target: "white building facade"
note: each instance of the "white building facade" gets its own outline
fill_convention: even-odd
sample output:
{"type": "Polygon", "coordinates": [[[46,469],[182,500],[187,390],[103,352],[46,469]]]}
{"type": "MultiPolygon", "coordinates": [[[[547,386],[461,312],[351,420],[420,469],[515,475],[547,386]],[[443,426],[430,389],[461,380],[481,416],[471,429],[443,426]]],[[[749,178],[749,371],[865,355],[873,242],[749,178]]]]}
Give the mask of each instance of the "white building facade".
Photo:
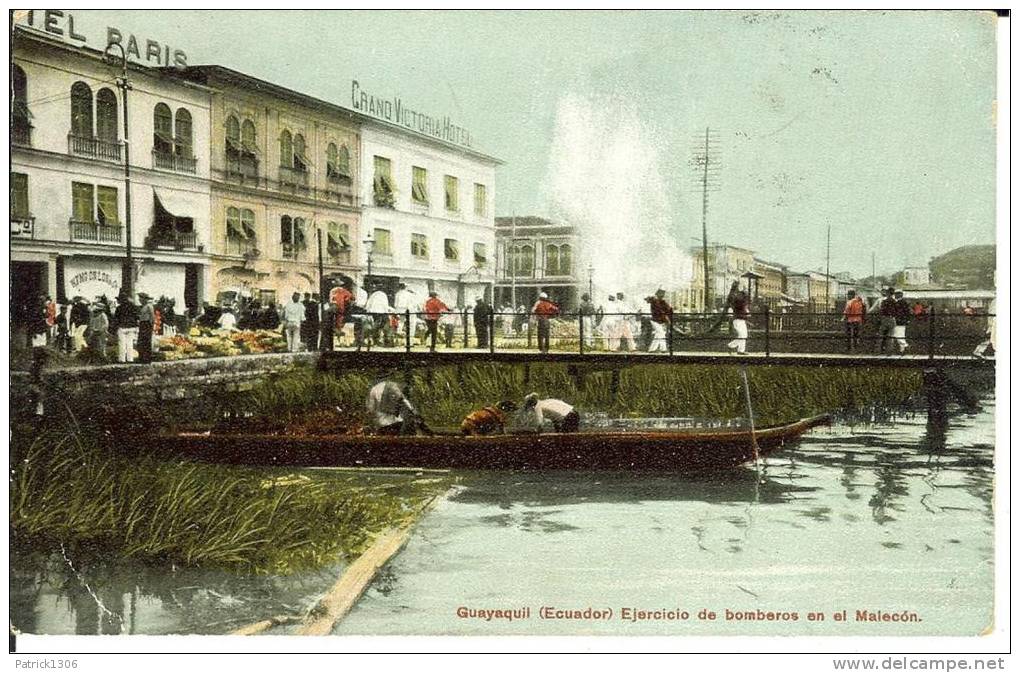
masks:
{"type": "Polygon", "coordinates": [[[11,255],[12,307],[17,321],[20,308],[42,293],[64,303],[79,295],[90,301],[101,294],[115,300],[125,282],[126,247],[130,244],[133,256],[133,290],[174,299],[178,312],[201,305],[209,280],[209,92],[203,87],[170,78],[155,69],[135,64],[128,65],[128,110],[130,137],[124,138],[124,96],[116,81],[121,69],[104,60],[100,51],[68,43],[29,28],[16,27],[13,36],[13,90],[15,111],[11,121],[11,255]],[[130,146],[130,198],[125,177],[125,157],[130,146]],[[127,235],[128,197],[130,201],[132,231],[130,242],[127,235]]]}
{"type": "Polygon", "coordinates": [[[360,253],[361,285],[382,289],[392,298],[400,282],[405,284],[423,301],[433,289],[448,306],[471,307],[478,296],[491,301],[495,274],[495,167],[501,162],[476,151],[400,129],[365,117],[361,127],[361,230],[363,240],[360,253]]]}

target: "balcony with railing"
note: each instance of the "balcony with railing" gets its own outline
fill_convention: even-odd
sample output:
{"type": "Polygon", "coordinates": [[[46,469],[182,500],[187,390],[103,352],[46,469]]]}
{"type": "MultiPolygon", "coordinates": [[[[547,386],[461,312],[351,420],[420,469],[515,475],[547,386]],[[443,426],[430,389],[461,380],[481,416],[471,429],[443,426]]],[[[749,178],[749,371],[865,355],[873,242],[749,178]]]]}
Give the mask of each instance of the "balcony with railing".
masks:
{"type": "Polygon", "coordinates": [[[281,188],[287,189],[287,188],[307,191],[309,184],[309,172],[305,169],[301,169],[284,166],[279,166],[279,181],[281,188]]]}
{"type": "Polygon", "coordinates": [[[29,215],[17,214],[11,213],[11,237],[21,239],[34,239],[34,217],[29,215]]]}
{"type": "Polygon", "coordinates": [[[123,143],[119,141],[112,141],[104,140],[93,137],[87,137],[68,134],[68,150],[70,154],[117,162],[121,161],[121,155],[123,143]]]}
{"type": "Polygon", "coordinates": [[[281,254],[283,259],[290,260],[302,260],[307,258],[307,246],[303,245],[298,245],[290,243],[281,243],[281,254]]]}
{"type": "Polygon", "coordinates": [[[254,259],[260,256],[260,252],[257,246],[257,240],[250,238],[226,237],[225,253],[229,255],[243,256],[247,259],[254,259]]]}
{"type": "Polygon", "coordinates": [[[177,154],[153,150],[153,167],[157,169],[194,174],[196,173],[197,161],[195,157],[182,156],[177,154]]]}
{"type": "Polygon", "coordinates": [[[104,244],[121,244],[123,228],[120,224],[103,224],[92,221],[85,221],[72,219],[69,224],[70,228],[70,238],[72,242],[82,242],[104,244]]]}
{"type": "Polygon", "coordinates": [[[198,245],[197,232],[164,231],[150,234],[148,241],[148,247],[156,249],[171,249],[177,251],[198,250],[198,245]]]}

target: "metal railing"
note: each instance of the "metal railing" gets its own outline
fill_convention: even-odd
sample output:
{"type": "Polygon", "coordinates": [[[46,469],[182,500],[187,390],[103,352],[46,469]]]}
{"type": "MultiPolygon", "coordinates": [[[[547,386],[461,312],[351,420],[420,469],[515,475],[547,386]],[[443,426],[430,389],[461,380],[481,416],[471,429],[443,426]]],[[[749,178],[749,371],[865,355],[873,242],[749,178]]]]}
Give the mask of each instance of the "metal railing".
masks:
{"type": "Polygon", "coordinates": [[[282,258],[289,260],[299,260],[304,259],[307,255],[307,247],[302,245],[298,245],[287,243],[281,243],[281,250],[282,258]]]}
{"type": "Polygon", "coordinates": [[[68,141],[69,153],[81,156],[85,156],[112,161],[120,161],[123,143],[119,141],[110,141],[92,137],[87,137],[68,134],[68,141]]]}
{"type": "Polygon", "coordinates": [[[31,216],[19,215],[11,214],[11,236],[15,238],[34,239],[34,222],[35,218],[31,216]]]}
{"type": "Polygon", "coordinates": [[[258,256],[259,252],[257,240],[227,237],[225,241],[225,253],[229,255],[237,255],[252,258],[258,256]]]}
{"type": "Polygon", "coordinates": [[[158,169],[195,174],[197,169],[197,159],[194,157],[187,157],[172,153],[153,150],[153,166],[158,169]]]}
{"type": "Polygon", "coordinates": [[[307,189],[309,182],[309,173],[307,170],[284,166],[279,166],[279,181],[281,188],[292,187],[307,189]]]}
{"type": "Polygon", "coordinates": [[[70,231],[70,238],[72,242],[89,242],[105,244],[121,244],[123,228],[120,224],[102,224],[92,221],[84,221],[71,219],[69,223],[70,231]]]}
{"type": "Polygon", "coordinates": [[[168,248],[176,250],[196,250],[198,246],[197,232],[183,232],[173,231],[171,232],[162,232],[150,238],[151,245],[156,248],[168,248]]]}
{"type": "Polygon", "coordinates": [[[460,309],[432,317],[423,312],[367,313],[358,310],[346,316],[347,329],[340,346],[369,347],[401,347],[409,352],[433,347],[433,332],[436,348],[487,350],[491,352],[531,350],[554,353],[650,352],[659,354],[748,352],[767,358],[775,354],[925,355],[931,359],[944,355],[972,355],[979,344],[987,343],[992,314],[929,313],[901,318],[898,325],[889,317],[870,315],[851,329],[841,313],[788,313],[777,315],[767,309],[747,315],[747,338],[739,338],[732,325],[732,316],[715,313],[675,313],[665,321],[653,321],[648,313],[602,313],[594,316],[568,312],[544,320],[528,312],[489,312],[476,319],[472,311],[460,309]]]}

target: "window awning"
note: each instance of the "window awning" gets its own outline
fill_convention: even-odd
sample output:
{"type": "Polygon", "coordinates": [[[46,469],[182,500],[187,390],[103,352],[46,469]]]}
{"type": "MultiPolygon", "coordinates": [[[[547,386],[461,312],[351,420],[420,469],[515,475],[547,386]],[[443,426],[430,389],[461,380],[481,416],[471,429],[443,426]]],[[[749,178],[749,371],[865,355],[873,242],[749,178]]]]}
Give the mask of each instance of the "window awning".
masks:
{"type": "Polygon", "coordinates": [[[157,189],[153,188],[154,198],[159,205],[171,215],[176,218],[193,218],[194,205],[189,194],[166,189],[157,189]]]}

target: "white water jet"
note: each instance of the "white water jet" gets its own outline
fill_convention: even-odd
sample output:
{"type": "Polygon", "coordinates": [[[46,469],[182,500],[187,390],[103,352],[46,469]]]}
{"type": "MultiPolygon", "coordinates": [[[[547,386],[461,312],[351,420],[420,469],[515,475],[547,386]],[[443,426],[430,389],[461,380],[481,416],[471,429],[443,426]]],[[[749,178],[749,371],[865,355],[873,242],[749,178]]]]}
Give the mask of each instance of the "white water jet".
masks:
{"type": "MultiPolygon", "coordinates": [[[[679,232],[685,230],[675,222],[676,207],[670,198],[670,187],[662,173],[661,144],[642,122],[634,103],[614,97],[567,94],[558,103],[550,163],[551,213],[556,220],[575,225],[579,231],[584,249],[578,260],[586,275],[589,264],[594,268],[594,283],[599,295],[621,291],[633,299],[649,295],[661,286],[669,292],[689,287],[692,276],[692,259],[685,249],[679,232]]],[[[677,158],[669,175],[678,181],[684,174],[684,158],[677,158]]]]}

